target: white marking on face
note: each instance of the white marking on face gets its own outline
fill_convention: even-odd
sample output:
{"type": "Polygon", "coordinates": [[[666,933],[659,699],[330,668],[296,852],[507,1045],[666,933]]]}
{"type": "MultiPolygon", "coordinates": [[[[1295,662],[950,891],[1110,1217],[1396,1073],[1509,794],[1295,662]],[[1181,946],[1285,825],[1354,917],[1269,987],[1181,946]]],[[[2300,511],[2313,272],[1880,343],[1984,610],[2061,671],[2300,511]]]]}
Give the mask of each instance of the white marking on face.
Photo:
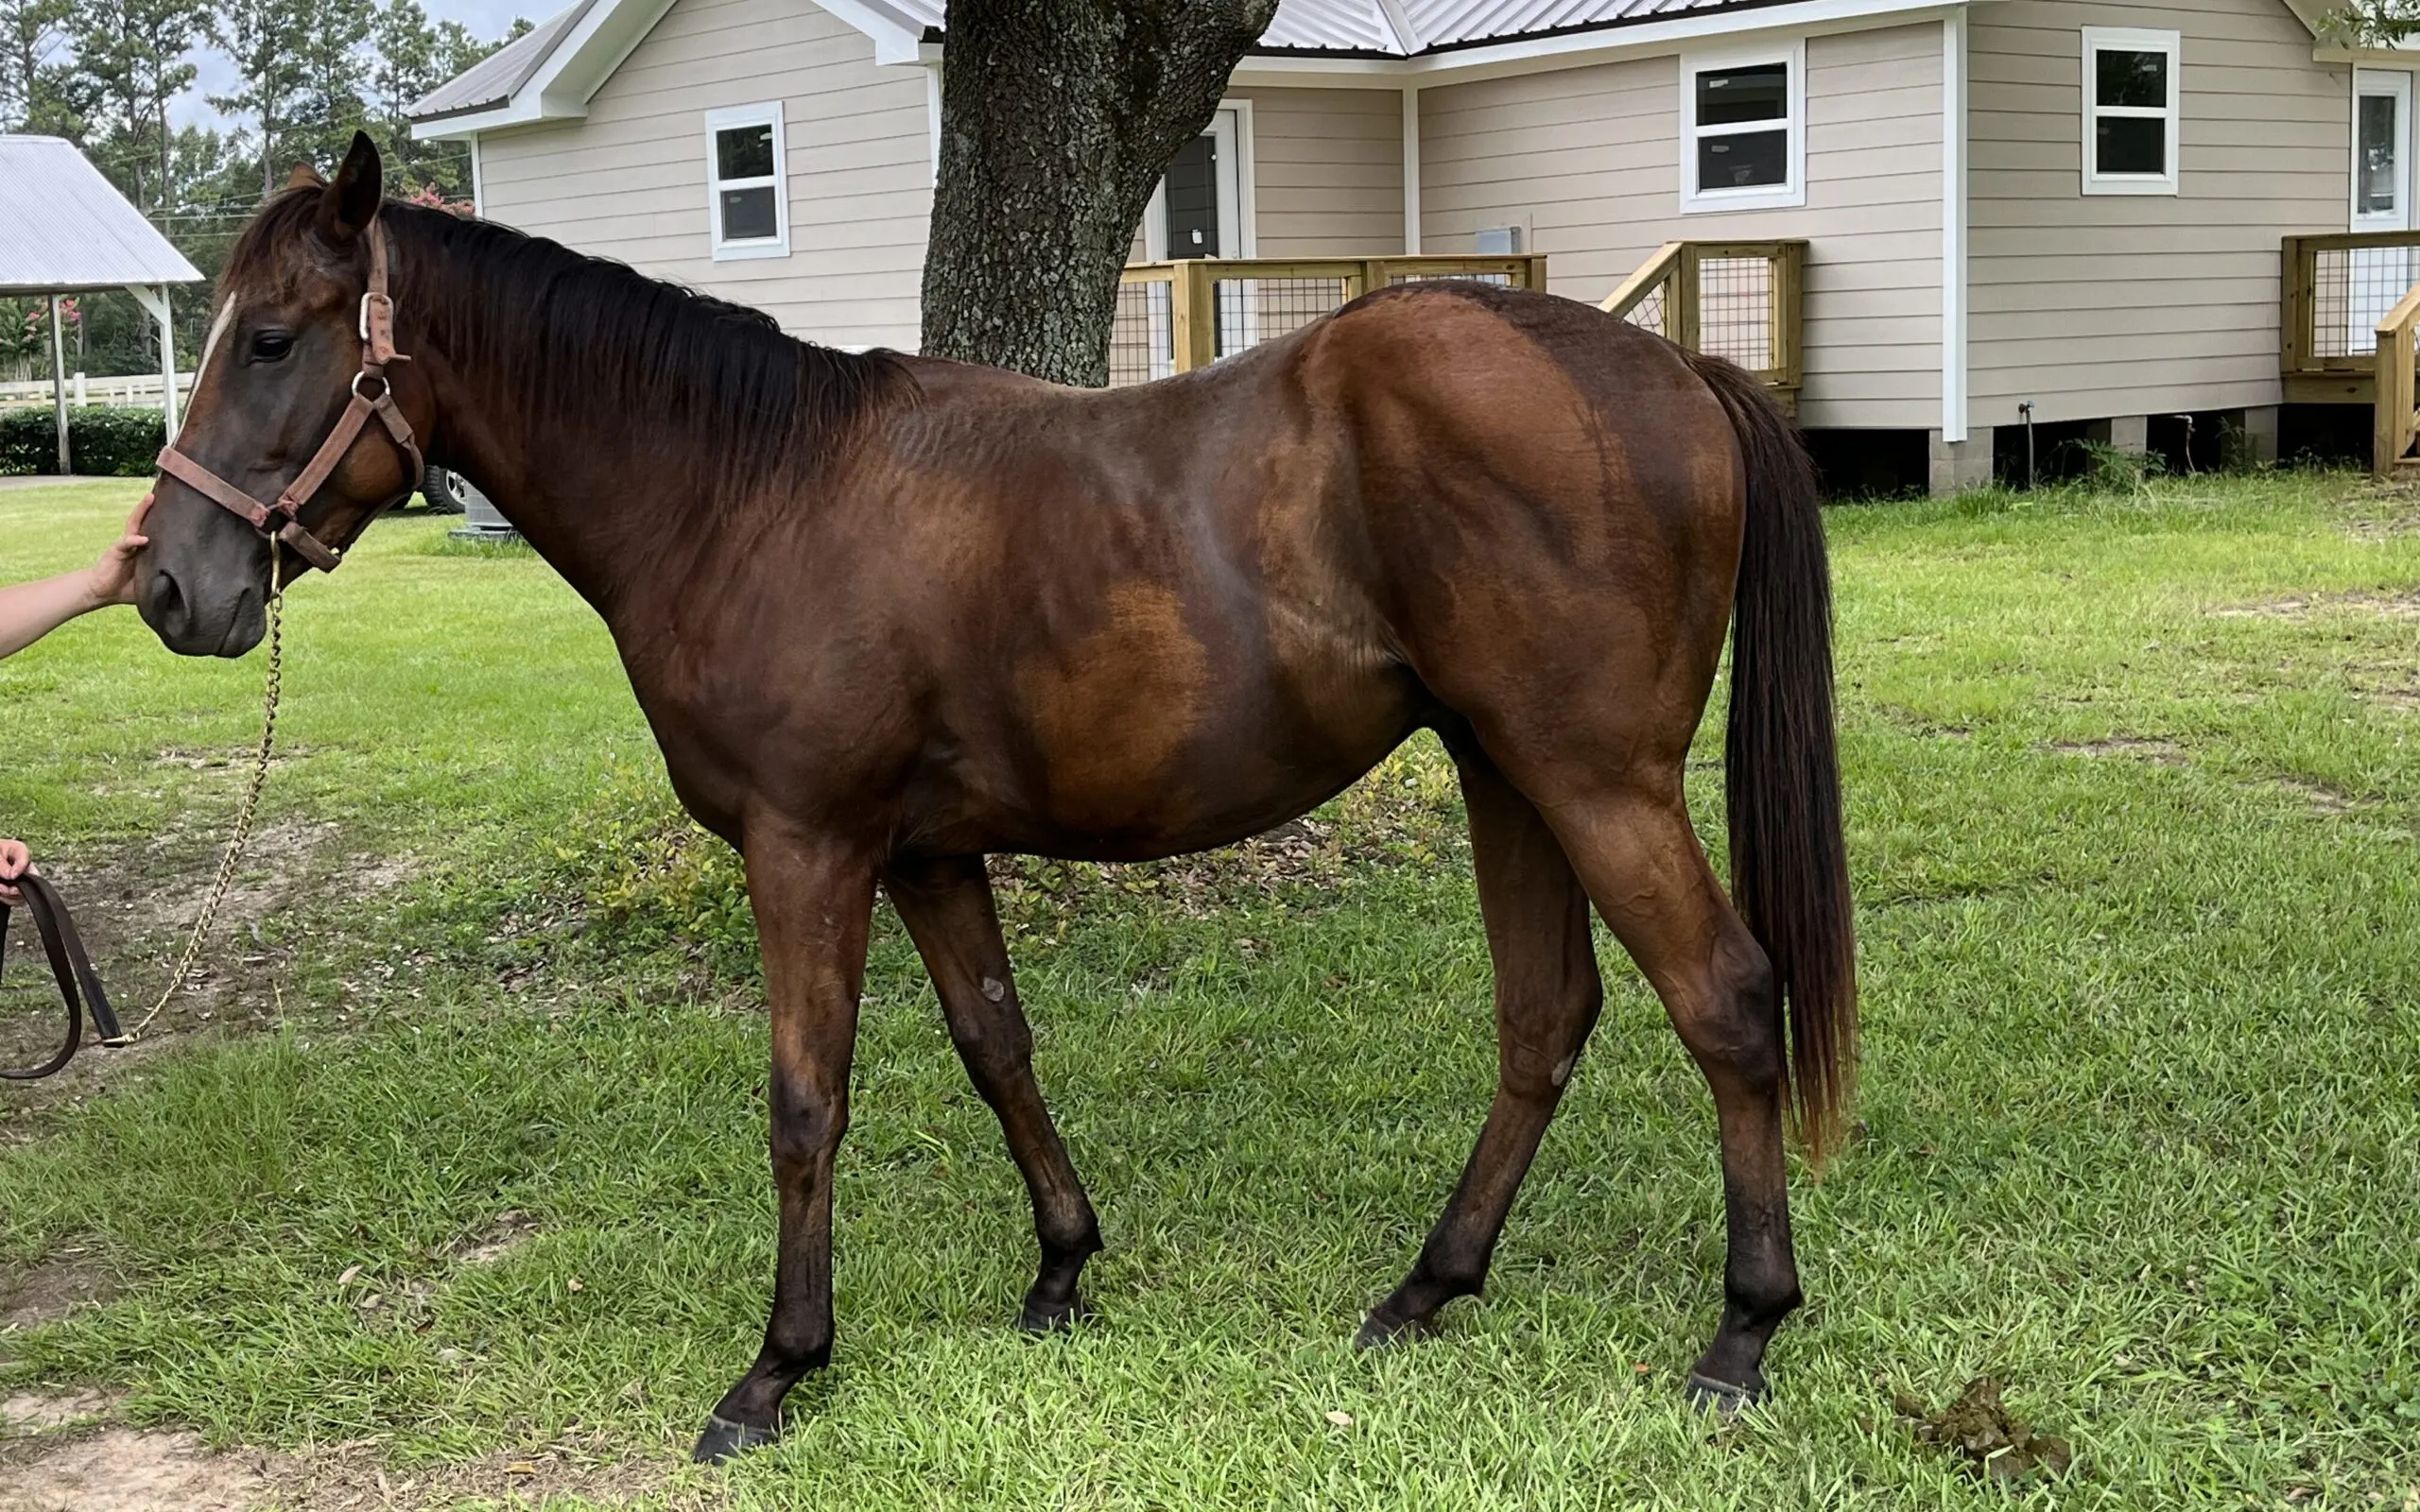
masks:
{"type": "Polygon", "coordinates": [[[179,429],[181,433],[209,371],[213,356],[220,341],[233,322],[236,300],[231,290],[223,299],[208,331],[195,371],[194,387],[188,395],[186,405],[179,413],[179,429]]]}

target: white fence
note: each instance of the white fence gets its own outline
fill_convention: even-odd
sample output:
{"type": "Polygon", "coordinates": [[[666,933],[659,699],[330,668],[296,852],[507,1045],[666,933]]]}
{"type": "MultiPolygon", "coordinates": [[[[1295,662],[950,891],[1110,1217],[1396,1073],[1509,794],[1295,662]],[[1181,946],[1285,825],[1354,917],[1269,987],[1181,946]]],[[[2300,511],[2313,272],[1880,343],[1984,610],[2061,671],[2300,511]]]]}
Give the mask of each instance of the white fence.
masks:
{"type": "MultiPolygon", "coordinates": [[[[162,399],[162,378],[158,372],[146,374],[96,376],[75,373],[67,378],[68,401],[72,405],[99,404],[159,406],[162,399]]],[[[46,379],[0,383],[0,411],[28,408],[49,408],[53,404],[53,385],[46,379]]],[[[180,371],[177,382],[181,400],[191,393],[194,376],[180,371]]]]}

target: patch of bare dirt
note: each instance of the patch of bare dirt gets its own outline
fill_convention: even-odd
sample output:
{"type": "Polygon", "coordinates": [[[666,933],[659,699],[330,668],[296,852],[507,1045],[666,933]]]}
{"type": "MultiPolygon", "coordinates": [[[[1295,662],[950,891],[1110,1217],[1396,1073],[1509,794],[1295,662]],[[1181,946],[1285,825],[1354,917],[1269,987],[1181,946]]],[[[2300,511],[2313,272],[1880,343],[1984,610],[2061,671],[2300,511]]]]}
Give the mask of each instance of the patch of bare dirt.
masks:
{"type": "Polygon", "coordinates": [[[2313,814],[2325,816],[2339,816],[2353,814],[2367,806],[2363,801],[2324,782],[2306,778],[2281,777],[2271,781],[2269,785],[2302,799],[2313,814]]]}
{"type": "Polygon", "coordinates": [[[26,1452],[0,1459],[0,1512],[255,1512],[268,1504],[270,1458],[261,1454],[215,1454],[192,1433],[114,1428],[81,1435],[45,1435],[24,1443],[26,1452]]]}
{"type": "MultiPolygon", "coordinates": [[[[163,1046],[194,1035],[217,1031],[251,1032],[273,1025],[283,1010],[279,987],[290,977],[298,947],[289,936],[271,941],[262,922],[293,911],[387,890],[409,879],[413,858],[352,855],[341,850],[342,827],[333,822],[272,816],[258,827],[217,914],[212,936],[185,985],[135,1043],[114,1050],[88,1045],[69,1067],[44,1082],[13,1085],[0,1110],[0,1141],[32,1110],[97,1094],[163,1046]]],[[[224,833],[207,830],[195,835],[175,834],[113,854],[43,859],[42,865],[70,906],[122,1022],[130,1031],[150,1011],[197,918],[217,864],[224,833]]],[[[63,1013],[26,920],[11,931],[13,961],[0,1001],[0,1063],[26,1066],[47,1058],[60,1040],[63,1013]]]]}
{"type": "MultiPolygon", "coordinates": [[[[633,1460],[609,1453],[601,1444],[562,1443],[532,1450],[497,1452],[475,1459],[406,1472],[382,1466],[373,1440],[290,1454],[250,1449],[213,1452],[197,1434],[179,1430],[71,1426],[0,1437],[0,1512],[446,1512],[466,1503],[536,1508],[577,1497],[583,1504],[614,1506],[663,1494],[679,1474],[677,1461],[633,1460]]],[[[97,1397],[46,1400],[58,1423],[80,1425],[95,1413],[59,1414],[91,1400],[105,1414],[112,1400],[97,1397]]],[[[682,1509],[714,1504],[711,1486],[670,1503],[682,1509]]]]}
{"type": "Polygon", "coordinates": [[[2004,1404],[2000,1383],[1986,1375],[1970,1382],[1957,1399],[1936,1412],[1907,1394],[1893,1394],[1893,1410],[1919,1444],[1957,1459],[1962,1467],[1980,1479],[2007,1486],[2037,1476],[2065,1476],[2074,1460],[2071,1446],[2063,1438],[2039,1433],[2010,1415],[2004,1404]]]}
{"type": "MultiPolygon", "coordinates": [[[[676,1473],[674,1462],[624,1459],[605,1452],[601,1446],[559,1444],[537,1451],[504,1452],[409,1473],[385,1469],[358,1445],[323,1454],[277,1462],[270,1468],[268,1506],[286,1512],[353,1512],[355,1508],[401,1512],[441,1512],[473,1501],[513,1507],[541,1507],[569,1499],[610,1507],[663,1495],[676,1473]]],[[[701,1487],[691,1497],[675,1496],[669,1505],[683,1509],[719,1504],[709,1489],[701,1487]]]]}
{"type": "Polygon", "coordinates": [[[119,1289],[116,1280],[88,1249],[62,1246],[32,1268],[0,1280],[0,1330],[27,1329],[56,1320],[79,1306],[110,1299],[119,1289]]]}
{"type": "Polygon", "coordinates": [[[2164,739],[2118,735],[2094,741],[2048,743],[2036,748],[2048,751],[2086,758],[2124,757],[2167,766],[2185,766],[2190,765],[2190,757],[2181,746],[2164,739]]]}
{"type": "Polygon", "coordinates": [[[0,1400],[0,1434],[11,1435],[50,1430],[107,1416],[120,1397],[93,1389],[60,1395],[26,1393],[0,1400]]]}
{"type": "Polygon", "coordinates": [[[2359,613],[2397,620],[2420,619],[2420,590],[2387,593],[2353,593],[2288,597],[2255,604],[2220,607],[2207,611],[2215,618],[2257,618],[2302,621],[2321,613],[2337,612],[2359,613]]]}
{"type": "Polygon", "coordinates": [[[452,1255],[460,1263],[474,1265],[492,1264],[528,1243],[538,1231],[537,1220],[517,1210],[508,1210],[499,1214],[486,1228],[469,1237],[452,1255]]]}

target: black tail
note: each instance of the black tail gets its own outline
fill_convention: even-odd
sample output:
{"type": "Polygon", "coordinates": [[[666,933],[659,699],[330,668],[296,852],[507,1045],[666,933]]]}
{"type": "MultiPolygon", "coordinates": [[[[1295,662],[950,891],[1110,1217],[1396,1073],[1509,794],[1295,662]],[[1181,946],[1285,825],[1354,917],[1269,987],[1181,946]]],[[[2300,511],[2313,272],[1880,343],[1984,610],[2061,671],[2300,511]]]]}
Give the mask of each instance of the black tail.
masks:
{"type": "Polygon", "coordinates": [[[1857,1028],[1854,928],[1843,837],[1833,697],[1830,583],[1814,470],[1791,421],[1763,387],[1729,362],[1689,353],[1689,362],[1728,411],[1746,460],[1747,507],[1735,604],[1733,681],[1725,756],[1733,901],[1772,960],[1778,1015],[1787,1005],[1792,1097],[1802,1136],[1818,1158],[1833,1143],[1854,1091],[1857,1028]]]}

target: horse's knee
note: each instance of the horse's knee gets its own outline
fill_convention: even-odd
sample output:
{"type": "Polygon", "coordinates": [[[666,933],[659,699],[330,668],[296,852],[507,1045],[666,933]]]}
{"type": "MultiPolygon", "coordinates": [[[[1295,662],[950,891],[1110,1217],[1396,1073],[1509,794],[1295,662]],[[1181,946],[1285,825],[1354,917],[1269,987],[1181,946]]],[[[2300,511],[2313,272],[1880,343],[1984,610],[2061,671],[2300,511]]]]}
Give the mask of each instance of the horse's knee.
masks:
{"type": "Polygon", "coordinates": [[[1499,1087],[1507,1093],[1523,1100],[1553,1102],[1573,1076],[1579,1057],[1600,1013],[1603,995],[1600,982],[1592,979],[1566,986],[1549,1009],[1530,1005],[1516,1011],[1499,1008],[1499,1087]]]}
{"type": "Polygon", "coordinates": [[[829,1157],[844,1134],[849,1120],[844,1097],[775,1092],[770,1125],[770,1153],[776,1178],[786,1185],[804,1179],[828,1162],[829,1157]]]}

